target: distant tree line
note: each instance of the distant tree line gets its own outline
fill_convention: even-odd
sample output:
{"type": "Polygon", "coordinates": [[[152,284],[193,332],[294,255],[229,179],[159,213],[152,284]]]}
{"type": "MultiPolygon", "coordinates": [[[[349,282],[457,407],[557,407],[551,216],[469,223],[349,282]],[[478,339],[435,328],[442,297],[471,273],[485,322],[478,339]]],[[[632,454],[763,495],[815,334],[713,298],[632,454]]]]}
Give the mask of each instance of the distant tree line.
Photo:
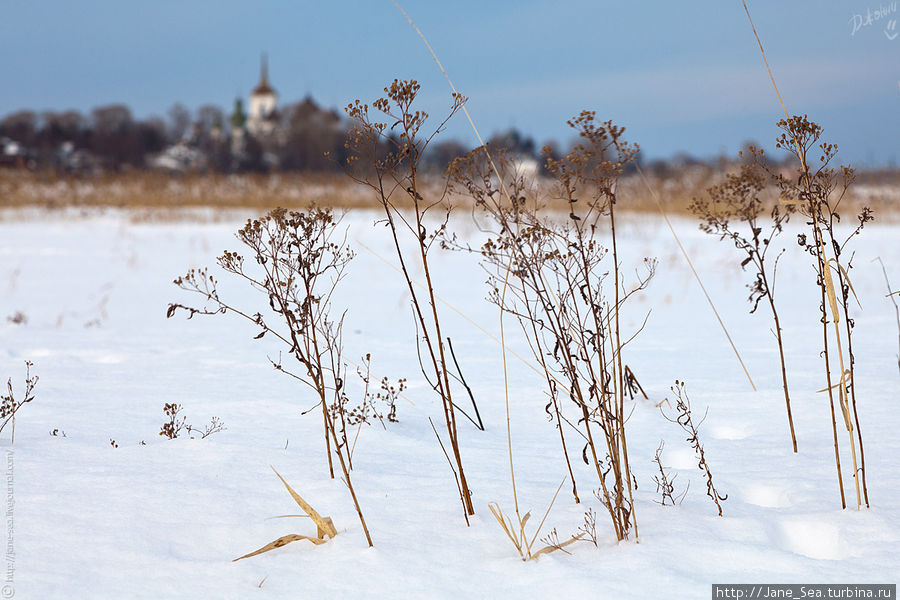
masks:
{"type": "Polygon", "coordinates": [[[75,110],[60,112],[45,112],[40,114],[29,110],[22,110],[8,115],[0,121],[0,138],[7,138],[18,144],[18,152],[24,155],[32,165],[42,168],[56,168],[65,152],[87,151],[106,167],[118,169],[126,165],[142,165],[146,154],[162,151],[168,141],[166,125],[161,119],[151,118],[144,121],[135,121],[129,109],[123,105],[110,105],[93,109],[88,117],[75,110]]]}
{"type": "Polygon", "coordinates": [[[62,112],[21,110],[0,118],[0,140],[7,155],[19,156],[21,163],[33,169],[113,171],[137,170],[151,167],[153,157],[176,145],[184,145],[204,156],[204,170],[225,172],[261,170],[272,166],[263,160],[267,154],[281,170],[335,170],[335,161],[343,157],[346,131],[341,118],[336,112],[322,109],[309,99],[281,107],[278,116],[280,126],[278,140],[265,142],[246,136],[239,152],[232,145],[231,127],[224,111],[219,106],[205,105],[193,112],[177,103],[168,110],[166,119],[154,116],[137,120],[126,105],[114,104],[94,108],[87,114],[72,110],[62,112]]]}
{"type": "MultiPolygon", "coordinates": [[[[231,134],[232,118],[216,105],[204,105],[193,111],[180,104],[172,105],[165,118],[153,116],[136,120],[130,109],[121,103],[93,108],[88,115],[72,110],[57,112],[16,111],[0,119],[0,142],[6,143],[7,151],[0,143],[0,160],[37,170],[54,170],[62,172],[115,172],[152,168],[158,164],[153,158],[176,146],[187,148],[198,161],[185,170],[230,173],[274,170],[326,172],[340,170],[346,157],[347,122],[339,112],[321,107],[310,98],[281,106],[276,113],[278,134],[267,139],[256,139],[246,134],[240,148],[236,148],[231,134]],[[10,160],[10,144],[14,144],[17,161],[10,160]]],[[[536,174],[543,172],[545,160],[543,149],[531,138],[512,128],[489,138],[489,145],[517,157],[536,174]]],[[[422,167],[431,172],[442,172],[453,159],[471,150],[459,141],[439,139],[428,148],[422,167]]],[[[666,160],[641,162],[647,172],[669,177],[685,167],[703,166],[720,169],[725,158],[702,161],[683,153],[666,160]]],[[[564,152],[552,141],[549,145],[551,156],[558,157],[564,152]]]]}
{"type": "MultiPolygon", "coordinates": [[[[0,120],[0,138],[15,144],[20,158],[32,169],[70,171],[118,171],[151,168],[153,157],[176,145],[186,146],[203,155],[202,170],[218,172],[257,171],[273,169],[288,171],[335,171],[345,160],[346,122],[338,112],[321,108],[311,98],[279,107],[277,114],[278,134],[270,139],[257,139],[246,135],[240,150],[232,143],[231,118],[217,105],[204,105],[193,112],[179,103],[167,110],[167,119],[155,116],[137,120],[129,108],[121,103],[94,108],[87,114],[72,110],[59,112],[22,110],[7,115],[0,120]]],[[[425,169],[441,172],[454,158],[463,155],[471,149],[453,139],[434,142],[425,158],[425,169]]],[[[524,158],[539,159],[539,150],[533,140],[513,129],[491,137],[490,143],[524,158]]]]}

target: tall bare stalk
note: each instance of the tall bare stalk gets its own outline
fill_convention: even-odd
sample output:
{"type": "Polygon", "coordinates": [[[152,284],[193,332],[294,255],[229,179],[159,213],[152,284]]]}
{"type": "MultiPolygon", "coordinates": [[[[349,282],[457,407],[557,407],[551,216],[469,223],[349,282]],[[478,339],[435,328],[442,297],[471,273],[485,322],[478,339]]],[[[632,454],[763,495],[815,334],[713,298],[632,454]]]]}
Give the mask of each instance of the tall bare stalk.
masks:
{"type": "Polygon", "coordinates": [[[840,219],[836,209],[854,177],[852,169],[841,167],[842,190],[834,205],[829,204],[830,195],[837,186],[834,169],[827,166],[837,153],[837,145],[823,143],[815,148],[823,129],[806,118],[789,114],[776,83],[763,46],[752,19],[746,0],[741,0],[772,84],[785,116],[778,124],[784,132],[778,141],[778,147],[792,153],[799,161],[799,181],[795,184],[779,175],[777,179],[783,194],[802,207],[807,208],[814,239],[810,243],[803,237],[798,241],[817,261],[818,282],[822,293],[821,306],[827,388],[832,417],[837,472],[843,509],[846,505],[841,472],[833,389],[838,388],[841,411],[850,439],[857,498],[857,508],[861,507],[860,482],[862,478],[862,493],[868,506],[863,445],[856,404],[855,385],[853,381],[853,358],[850,350],[850,370],[844,368],[836,293],[831,268],[837,271],[840,283],[849,351],[852,322],[848,314],[848,291],[852,291],[847,273],[852,257],[847,262],[847,269],[843,268],[839,255],[847,241],[861,230],[865,223],[873,219],[870,208],[865,207],[858,217],[859,225],[843,244],[836,243],[832,235],[834,222],[840,219]],[[841,373],[839,383],[832,386],[828,348],[826,297],[832,315],[841,373]],[[822,229],[829,230],[834,256],[829,258],[822,229]],[[857,468],[853,431],[854,422],[859,443],[861,466],[857,468]],[[819,166],[812,172],[810,164],[810,151],[820,151],[819,166]],[[851,402],[853,415],[852,421],[849,412],[851,402]]]}
{"type": "Polygon", "coordinates": [[[446,189],[436,198],[426,198],[427,191],[419,175],[419,164],[425,151],[433,138],[463,105],[466,99],[459,94],[453,93],[449,114],[428,137],[421,137],[420,132],[429,115],[412,107],[421,86],[415,81],[395,81],[384,89],[385,95],[372,102],[373,116],[368,105],[358,100],[345,109],[355,124],[348,137],[348,172],[352,178],[374,191],[376,201],[382,209],[411,299],[413,311],[427,352],[428,372],[422,371],[441,400],[445,424],[455,465],[451,464],[457,477],[459,494],[467,524],[474,510],[461,456],[457,422],[450,383],[450,368],[438,311],[429,252],[444,230],[451,211],[446,201],[446,189]],[[421,268],[425,279],[425,296],[418,292],[410,272],[413,264],[421,268]],[[436,229],[429,231],[427,222],[431,213],[442,211],[444,217],[436,229]],[[404,245],[411,241],[416,248],[411,251],[404,245]]]}
{"type": "Polygon", "coordinates": [[[688,209],[701,219],[700,229],[707,233],[718,236],[720,240],[728,239],[747,256],[740,262],[742,270],[751,264],[755,274],[753,283],[748,285],[750,292],[751,314],[755,312],[764,297],[768,302],[773,318],[780,361],[784,397],[793,451],[798,451],[792,414],[783,343],[783,333],[775,303],[775,279],[779,254],[773,262],[766,262],[767,254],[773,240],[780,234],[794,209],[794,205],[775,203],[769,212],[768,232],[764,232],[760,217],[764,215],[765,209],[760,193],[766,188],[768,178],[763,165],[764,155],[762,150],[751,146],[749,150],[748,163],[741,166],[740,174],[727,174],[725,182],[709,188],[705,197],[695,199],[688,209]]]}
{"type": "Polygon", "coordinates": [[[823,355],[826,371],[826,386],[832,417],[837,474],[841,493],[842,507],[846,508],[837,429],[838,412],[848,434],[852,467],[858,509],[864,502],[868,505],[863,440],[860,428],[856,400],[852,346],[853,320],[850,316],[850,298],[854,294],[848,272],[852,267],[853,255],[845,256],[846,245],[874,218],[866,206],[856,217],[858,226],[841,240],[835,227],[840,220],[839,207],[855,176],[851,168],[829,166],[837,154],[837,146],[820,140],[823,129],[804,115],[778,121],[782,132],[776,143],[777,147],[792,153],[800,164],[799,179],[788,178],[779,173],[773,173],[783,201],[795,204],[808,221],[812,240],[805,233],[798,236],[798,242],[814,259],[821,299],[820,308],[823,331],[823,355]],[[833,359],[840,369],[836,378],[831,373],[833,359]],[[819,155],[819,160],[812,164],[813,152],[819,155]]]}

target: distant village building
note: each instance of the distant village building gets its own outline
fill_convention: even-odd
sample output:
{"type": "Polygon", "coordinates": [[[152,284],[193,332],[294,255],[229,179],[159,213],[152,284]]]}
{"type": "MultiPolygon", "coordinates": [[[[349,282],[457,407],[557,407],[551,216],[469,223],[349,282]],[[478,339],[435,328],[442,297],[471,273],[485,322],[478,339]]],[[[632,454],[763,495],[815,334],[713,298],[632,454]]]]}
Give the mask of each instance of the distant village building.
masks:
{"type": "Polygon", "coordinates": [[[2,137],[0,140],[0,167],[23,168],[33,169],[36,164],[32,152],[17,141],[7,137],[2,137]]]}
{"type": "Polygon", "coordinates": [[[525,182],[530,183],[534,182],[538,177],[540,173],[540,164],[536,159],[526,156],[520,156],[514,160],[514,166],[517,176],[522,178],[525,182]]]}
{"type": "Polygon", "coordinates": [[[161,170],[177,172],[200,171],[206,169],[207,165],[207,157],[203,152],[196,148],[191,146],[183,140],[176,144],[167,148],[161,153],[150,158],[149,163],[152,168],[161,170]]]}

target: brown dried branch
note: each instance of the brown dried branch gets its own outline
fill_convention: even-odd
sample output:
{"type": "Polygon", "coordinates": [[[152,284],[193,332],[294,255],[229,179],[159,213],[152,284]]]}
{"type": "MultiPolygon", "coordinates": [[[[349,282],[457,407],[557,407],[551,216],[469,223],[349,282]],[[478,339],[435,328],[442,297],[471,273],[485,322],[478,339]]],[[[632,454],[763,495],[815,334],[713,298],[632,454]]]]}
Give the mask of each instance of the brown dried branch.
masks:
{"type": "MultiPolygon", "coordinates": [[[[684,389],[686,383],[676,380],[675,385],[670,388],[675,395],[675,408],[677,415],[673,418],[669,417],[660,404],[660,409],[664,417],[671,422],[676,423],[688,434],[686,440],[694,450],[698,461],[698,468],[703,472],[707,482],[707,495],[716,505],[719,517],[723,514],[721,502],[727,500],[728,495],[723,496],[718,493],[713,483],[712,473],[706,460],[705,451],[699,439],[699,428],[706,416],[698,423],[694,424],[689,398],[684,389]]],[[[660,446],[657,456],[662,451],[660,446]]]]}

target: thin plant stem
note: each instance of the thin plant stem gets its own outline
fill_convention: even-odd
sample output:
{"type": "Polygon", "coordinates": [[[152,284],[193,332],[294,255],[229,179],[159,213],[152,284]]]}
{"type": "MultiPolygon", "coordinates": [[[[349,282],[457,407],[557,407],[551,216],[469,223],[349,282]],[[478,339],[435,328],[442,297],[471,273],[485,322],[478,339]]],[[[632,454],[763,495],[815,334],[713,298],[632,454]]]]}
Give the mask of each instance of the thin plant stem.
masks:
{"type": "Polygon", "coordinates": [[[790,401],[784,354],[782,330],[772,294],[765,274],[761,269],[760,273],[763,278],[766,289],[766,296],[769,302],[773,317],[779,353],[787,416],[794,454],[798,452],[798,446],[794,426],[790,401]]]}
{"type": "Polygon", "coordinates": [[[834,404],[832,380],[830,369],[827,316],[825,287],[824,282],[820,284],[821,290],[824,359],[826,375],[827,392],[830,406],[834,445],[837,475],[841,498],[842,508],[846,508],[846,503],[842,479],[836,417],[834,404]]]}

